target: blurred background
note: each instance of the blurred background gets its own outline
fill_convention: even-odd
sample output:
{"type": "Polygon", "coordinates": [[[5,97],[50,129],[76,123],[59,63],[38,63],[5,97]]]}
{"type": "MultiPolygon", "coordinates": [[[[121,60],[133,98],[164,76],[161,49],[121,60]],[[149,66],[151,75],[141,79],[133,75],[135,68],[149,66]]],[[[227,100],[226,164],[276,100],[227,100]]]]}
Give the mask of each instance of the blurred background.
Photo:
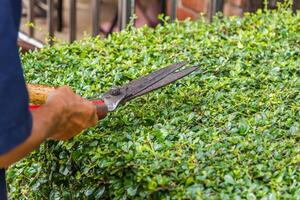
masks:
{"type": "MultiPolygon", "coordinates": [[[[203,13],[210,22],[213,16],[216,12],[222,12],[226,15],[230,16],[234,15],[238,16],[242,16],[244,12],[253,12],[260,8],[264,7],[264,0],[23,0],[23,15],[19,43],[25,50],[37,47],[41,47],[45,42],[47,37],[54,37],[58,40],[72,42],[83,37],[85,35],[89,35],[105,37],[114,32],[124,29],[130,21],[131,16],[136,15],[134,22],[135,27],[140,27],[145,25],[154,27],[161,22],[157,18],[159,14],[170,15],[170,22],[176,19],[183,20],[189,18],[193,20],[197,19],[203,13]]],[[[269,0],[267,7],[275,10],[277,2],[281,2],[285,0],[269,0]]],[[[294,11],[300,8],[300,0],[293,0],[293,7],[294,11]]]]}

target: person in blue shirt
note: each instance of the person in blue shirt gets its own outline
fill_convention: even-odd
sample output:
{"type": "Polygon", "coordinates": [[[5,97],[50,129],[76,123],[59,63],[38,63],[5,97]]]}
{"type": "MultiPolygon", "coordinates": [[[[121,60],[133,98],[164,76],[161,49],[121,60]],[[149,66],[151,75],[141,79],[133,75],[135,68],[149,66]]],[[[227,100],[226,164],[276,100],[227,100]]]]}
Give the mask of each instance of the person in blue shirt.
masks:
{"type": "Polygon", "coordinates": [[[97,120],[96,108],[93,104],[73,93],[69,87],[65,86],[59,88],[50,94],[45,104],[41,108],[31,112],[29,106],[28,94],[18,53],[17,40],[21,15],[21,0],[1,0],[0,3],[0,109],[1,113],[0,118],[0,200],[7,200],[5,177],[5,169],[25,156],[36,148],[47,139],[60,140],[66,140],[71,138],[87,128],[96,124],[97,120]]]}

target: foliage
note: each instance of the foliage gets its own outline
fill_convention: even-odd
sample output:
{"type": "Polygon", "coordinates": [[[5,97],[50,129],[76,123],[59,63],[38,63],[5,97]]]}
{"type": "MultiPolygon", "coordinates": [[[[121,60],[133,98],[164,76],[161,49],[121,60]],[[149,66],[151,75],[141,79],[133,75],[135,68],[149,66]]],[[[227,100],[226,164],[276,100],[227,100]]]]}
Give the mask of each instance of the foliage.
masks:
{"type": "Polygon", "coordinates": [[[300,70],[300,13],[294,15],[285,9],[279,11],[270,11],[247,14],[242,18],[233,17],[216,19],[212,24],[207,24],[204,20],[177,22],[152,29],[147,27],[139,29],[134,28],[112,35],[108,39],[88,38],[70,45],[60,44],[24,55],[23,60],[27,82],[59,86],[66,84],[71,86],[77,93],[86,97],[97,97],[114,85],[119,85],[164,66],[184,60],[188,61],[192,64],[199,64],[201,71],[163,89],[140,98],[123,106],[100,122],[97,127],[88,130],[69,142],[47,142],[26,159],[12,167],[7,174],[11,199],[256,199],[300,199],[300,70]]]}

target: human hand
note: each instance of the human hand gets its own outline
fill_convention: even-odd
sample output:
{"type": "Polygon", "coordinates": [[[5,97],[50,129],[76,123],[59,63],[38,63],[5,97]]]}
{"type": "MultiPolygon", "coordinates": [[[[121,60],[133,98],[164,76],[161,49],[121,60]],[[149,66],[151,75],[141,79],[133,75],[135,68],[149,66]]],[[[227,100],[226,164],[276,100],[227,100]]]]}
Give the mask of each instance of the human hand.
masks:
{"type": "MultiPolygon", "coordinates": [[[[96,124],[98,120],[96,106],[72,92],[71,88],[64,86],[49,93],[46,103],[44,104],[38,109],[31,111],[33,121],[31,134],[25,141],[4,155],[0,155],[0,168],[5,168],[16,162],[24,157],[47,139],[60,140],[67,140],[78,134],[83,130],[96,124]]],[[[107,111],[106,109],[100,109],[101,113],[100,118],[103,118],[107,111]]],[[[98,109],[102,107],[98,107],[98,109]]]]}
{"type": "Polygon", "coordinates": [[[78,134],[85,129],[95,125],[98,120],[96,106],[87,100],[77,95],[67,86],[63,86],[50,93],[49,94],[46,102],[43,106],[48,110],[55,113],[53,129],[48,132],[50,133],[48,138],[54,140],[66,140],[70,139],[78,134]]]}

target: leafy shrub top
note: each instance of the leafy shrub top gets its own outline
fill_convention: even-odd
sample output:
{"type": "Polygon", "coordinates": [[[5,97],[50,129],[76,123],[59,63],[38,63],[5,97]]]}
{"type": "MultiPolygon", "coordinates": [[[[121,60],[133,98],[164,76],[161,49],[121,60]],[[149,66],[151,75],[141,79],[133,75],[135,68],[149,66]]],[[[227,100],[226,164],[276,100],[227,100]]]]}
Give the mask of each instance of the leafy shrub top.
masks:
{"type": "Polygon", "coordinates": [[[300,196],[300,77],[300,14],[293,15],[290,11],[282,9],[278,12],[259,12],[255,14],[248,14],[243,18],[225,18],[217,19],[211,24],[206,24],[203,20],[178,22],[151,29],[146,27],[139,29],[132,28],[102,40],[98,38],[88,38],[70,45],[60,44],[24,55],[23,61],[27,82],[59,86],[66,84],[71,86],[77,93],[86,97],[96,97],[113,85],[119,85],[171,63],[186,60],[193,64],[199,64],[201,71],[163,89],[140,98],[120,108],[99,123],[97,127],[88,130],[69,142],[48,142],[26,159],[12,167],[7,174],[11,199],[148,199],[190,199],[203,198],[208,199],[275,198],[295,198],[300,196]]]}

